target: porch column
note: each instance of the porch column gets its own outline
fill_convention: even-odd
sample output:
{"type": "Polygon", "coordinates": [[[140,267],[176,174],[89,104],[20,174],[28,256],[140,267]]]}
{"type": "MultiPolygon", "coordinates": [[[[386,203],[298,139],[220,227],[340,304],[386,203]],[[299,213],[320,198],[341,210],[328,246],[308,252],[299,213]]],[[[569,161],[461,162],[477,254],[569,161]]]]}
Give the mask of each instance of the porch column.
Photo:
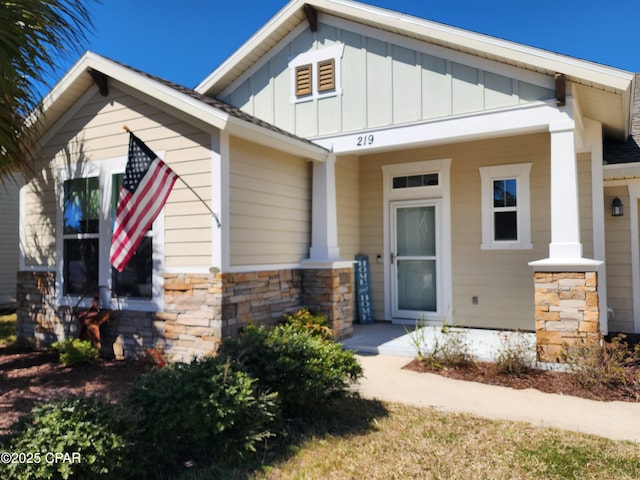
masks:
{"type": "Polygon", "coordinates": [[[339,252],[337,230],[336,183],[335,174],[335,166],[336,158],[334,154],[329,154],[324,162],[313,162],[312,200],[312,234],[309,261],[333,261],[339,259],[339,252]]]}
{"type": "Polygon", "coordinates": [[[572,120],[563,123],[549,125],[551,154],[550,163],[551,167],[551,242],[549,246],[549,259],[575,259],[582,258],[582,245],[580,239],[579,210],[578,199],[578,180],[574,133],[575,124],[572,120]]]}
{"type": "Polygon", "coordinates": [[[562,362],[578,347],[598,345],[600,326],[599,322],[600,308],[598,297],[598,271],[603,261],[583,258],[582,245],[580,239],[577,163],[574,131],[576,122],[571,121],[549,124],[551,155],[550,161],[551,221],[551,239],[548,258],[528,263],[534,270],[534,288],[535,322],[538,360],[549,362],[562,362]]]}

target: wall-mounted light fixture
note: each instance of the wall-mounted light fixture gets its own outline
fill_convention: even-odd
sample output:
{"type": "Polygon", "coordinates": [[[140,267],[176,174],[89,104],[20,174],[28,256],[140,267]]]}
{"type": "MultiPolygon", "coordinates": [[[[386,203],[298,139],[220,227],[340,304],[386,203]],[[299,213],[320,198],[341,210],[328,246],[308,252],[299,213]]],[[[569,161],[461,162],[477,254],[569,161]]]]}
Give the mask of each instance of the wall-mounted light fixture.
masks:
{"type": "Polygon", "coordinates": [[[621,201],[618,197],[615,197],[611,205],[611,212],[612,216],[623,216],[623,205],[621,201]]]}

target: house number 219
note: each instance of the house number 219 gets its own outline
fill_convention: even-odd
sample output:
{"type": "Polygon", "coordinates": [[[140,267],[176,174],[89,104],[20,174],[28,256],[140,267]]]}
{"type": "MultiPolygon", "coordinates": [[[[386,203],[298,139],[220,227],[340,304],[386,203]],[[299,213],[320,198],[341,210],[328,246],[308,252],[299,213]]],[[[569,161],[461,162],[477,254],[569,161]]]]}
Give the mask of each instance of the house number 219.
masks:
{"type": "Polygon", "coordinates": [[[360,147],[364,146],[371,145],[374,143],[374,135],[367,135],[365,136],[358,136],[357,139],[357,146],[360,147]]]}

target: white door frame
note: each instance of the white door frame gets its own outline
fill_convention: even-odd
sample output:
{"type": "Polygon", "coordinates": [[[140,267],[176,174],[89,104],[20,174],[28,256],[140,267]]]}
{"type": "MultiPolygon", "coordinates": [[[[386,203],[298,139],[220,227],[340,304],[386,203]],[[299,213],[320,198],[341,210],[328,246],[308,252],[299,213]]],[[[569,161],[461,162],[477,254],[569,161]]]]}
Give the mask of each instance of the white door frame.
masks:
{"type": "Polygon", "coordinates": [[[452,302],[452,273],[451,240],[450,174],[451,158],[387,165],[382,165],[383,179],[383,205],[384,253],[383,257],[384,273],[384,311],[385,319],[398,323],[413,324],[421,318],[411,319],[394,318],[393,311],[394,306],[391,258],[392,238],[392,217],[391,212],[392,202],[412,200],[437,201],[437,224],[438,266],[437,293],[438,305],[437,312],[426,315],[424,319],[427,323],[438,324],[445,320],[452,321],[446,316],[451,312],[452,302]],[[439,173],[438,185],[404,188],[393,188],[393,178],[398,176],[424,174],[439,173]]]}

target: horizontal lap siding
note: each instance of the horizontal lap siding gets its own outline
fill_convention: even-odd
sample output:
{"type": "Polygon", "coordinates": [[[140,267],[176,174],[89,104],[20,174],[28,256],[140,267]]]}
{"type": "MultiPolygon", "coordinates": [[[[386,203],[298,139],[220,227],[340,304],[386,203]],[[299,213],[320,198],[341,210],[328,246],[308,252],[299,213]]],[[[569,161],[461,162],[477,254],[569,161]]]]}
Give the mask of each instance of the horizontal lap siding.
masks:
{"type": "MultiPolygon", "coordinates": [[[[93,96],[47,141],[38,157],[44,164],[54,168],[66,166],[72,174],[82,170],[81,164],[126,157],[128,152],[128,136],[122,128],[125,124],[154,151],[206,201],[211,200],[211,135],[174,117],[157,106],[136,99],[112,86],[108,97],[93,96]]],[[[208,211],[179,180],[165,206],[165,262],[168,267],[191,266],[210,266],[211,217],[208,211]],[[184,229],[190,229],[191,235],[184,235],[184,229]]],[[[55,265],[55,229],[56,219],[55,180],[49,170],[43,170],[27,184],[25,198],[26,207],[25,228],[27,266],[55,265]]]]}
{"type": "Polygon", "coordinates": [[[281,263],[296,263],[308,257],[310,241],[311,203],[311,165],[306,160],[269,149],[233,137],[231,145],[230,180],[230,215],[231,219],[230,238],[231,266],[276,264],[281,263]]]}
{"type": "Polygon", "coordinates": [[[0,212],[0,223],[3,227],[0,231],[0,304],[14,301],[16,297],[16,276],[19,266],[18,222],[19,214],[19,204],[18,185],[11,179],[6,179],[5,184],[0,192],[0,204],[2,208],[0,212]]]}
{"type": "MultiPolygon", "coordinates": [[[[389,164],[451,158],[452,263],[453,305],[446,306],[453,315],[453,321],[463,325],[492,328],[510,328],[533,329],[533,296],[532,271],[527,262],[547,257],[550,237],[549,198],[549,138],[547,133],[483,141],[472,142],[360,157],[361,204],[361,239],[363,252],[374,258],[378,254],[383,254],[383,218],[382,165],[389,164]],[[533,250],[481,250],[481,191],[479,167],[531,162],[531,213],[533,250]],[[478,296],[479,305],[472,305],[471,296],[478,296]]],[[[384,320],[384,297],[383,266],[373,262],[371,269],[375,318],[384,320]]]]}
{"type": "MultiPolygon", "coordinates": [[[[631,240],[631,226],[629,212],[631,208],[625,208],[625,215],[617,217],[612,217],[609,210],[605,210],[605,223],[607,274],[607,299],[608,307],[614,309],[614,318],[608,325],[609,331],[634,332],[633,306],[631,240]]],[[[604,198],[605,206],[610,206],[615,196],[619,197],[625,207],[631,202],[626,185],[618,187],[608,187],[604,189],[604,198]]]]}
{"type": "Polygon", "coordinates": [[[451,176],[452,211],[453,299],[452,310],[455,322],[465,325],[489,328],[507,328],[534,330],[532,269],[527,262],[547,257],[550,237],[549,198],[549,135],[541,134],[465,144],[459,146],[459,151],[453,157],[451,176]],[[531,198],[531,223],[533,250],[481,250],[481,191],[479,167],[532,162],[530,182],[531,198]],[[478,305],[472,305],[472,297],[478,297],[478,305]]]}
{"type": "Polygon", "coordinates": [[[338,224],[338,243],[340,247],[340,252],[341,258],[348,259],[353,259],[359,253],[360,247],[360,202],[359,179],[359,166],[357,157],[353,156],[339,158],[336,165],[336,193],[338,224]]]}

